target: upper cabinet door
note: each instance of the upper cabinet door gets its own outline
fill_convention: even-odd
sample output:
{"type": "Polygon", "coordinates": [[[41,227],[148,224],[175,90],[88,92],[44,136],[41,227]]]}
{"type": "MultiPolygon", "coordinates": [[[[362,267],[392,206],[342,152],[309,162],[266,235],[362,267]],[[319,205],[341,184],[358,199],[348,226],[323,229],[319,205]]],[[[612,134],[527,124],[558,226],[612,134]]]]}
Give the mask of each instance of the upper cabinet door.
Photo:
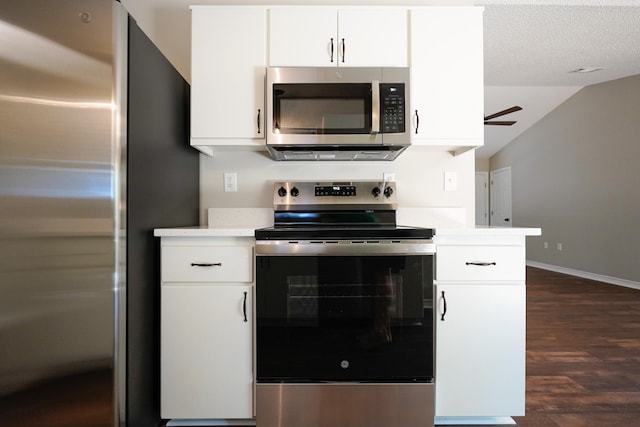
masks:
{"type": "Polygon", "coordinates": [[[269,66],[319,66],[323,67],[340,66],[407,66],[408,47],[407,10],[400,8],[362,8],[358,7],[341,9],[329,7],[285,7],[269,9],[269,66]]]}
{"type": "Polygon", "coordinates": [[[273,8],[269,10],[269,66],[323,66],[328,67],[337,65],[337,12],[335,8],[313,7],[295,7],[273,8]]]}
{"type": "Polygon", "coordinates": [[[459,145],[478,146],[483,144],[483,100],[484,96],[483,67],[483,47],[482,8],[474,7],[427,7],[411,10],[411,65],[412,71],[411,92],[412,132],[414,144],[433,145],[459,145]]]}
{"type": "Polygon", "coordinates": [[[407,9],[382,7],[380,8],[352,8],[342,9],[338,11],[339,66],[372,67],[382,66],[397,67],[408,67],[408,31],[407,27],[408,13],[407,9]]]}
{"type": "Polygon", "coordinates": [[[192,53],[191,106],[191,129],[192,145],[199,145],[198,138],[237,139],[264,138],[264,85],[266,61],[266,9],[249,7],[205,7],[192,7],[192,53]]]}

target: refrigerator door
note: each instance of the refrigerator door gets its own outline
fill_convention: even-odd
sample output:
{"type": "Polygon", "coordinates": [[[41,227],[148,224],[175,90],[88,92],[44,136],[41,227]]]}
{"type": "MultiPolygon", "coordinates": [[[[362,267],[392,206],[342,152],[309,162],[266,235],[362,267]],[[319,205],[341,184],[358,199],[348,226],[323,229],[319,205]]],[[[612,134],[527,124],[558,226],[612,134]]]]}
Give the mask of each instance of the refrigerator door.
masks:
{"type": "Polygon", "coordinates": [[[117,9],[110,1],[92,0],[70,1],[11,0],[0,2],[0,196],[0,418],[8,425],[51,425],[47,420],[55,409],[58,422],[70,426],[114,426],[121,414],[114,397],[117,389],[114,352],[117,348],[116,291],[125,281],[121,274],[124,225],[121,220],[125,207],[119,172],[124,169],[122,119],[125,112],[119,106],[126,88],[114,86],[115,62],[114,23],[127,17],[114,18],[117,9]]]}

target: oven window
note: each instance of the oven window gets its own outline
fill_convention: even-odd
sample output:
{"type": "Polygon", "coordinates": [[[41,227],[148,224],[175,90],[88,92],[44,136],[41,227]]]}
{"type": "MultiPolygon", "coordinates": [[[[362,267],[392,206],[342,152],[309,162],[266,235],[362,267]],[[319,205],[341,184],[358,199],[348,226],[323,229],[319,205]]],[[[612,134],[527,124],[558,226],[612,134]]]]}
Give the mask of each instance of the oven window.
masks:
{"type": "Polygon", "coordinates": [[[371,132],[371,84],[273,84],[274,133],[287,134],[367,134],[371,132]]]}
{"type": "Polygon", "coordinates": [[[432,342],[432,291],[432,256],[410,256],[257,256],[256,312],[257,316],[257,367],[258,381],[269,382],[323,381],[379,381],[400,382],[431,381],[433,372],[432,342]]]}

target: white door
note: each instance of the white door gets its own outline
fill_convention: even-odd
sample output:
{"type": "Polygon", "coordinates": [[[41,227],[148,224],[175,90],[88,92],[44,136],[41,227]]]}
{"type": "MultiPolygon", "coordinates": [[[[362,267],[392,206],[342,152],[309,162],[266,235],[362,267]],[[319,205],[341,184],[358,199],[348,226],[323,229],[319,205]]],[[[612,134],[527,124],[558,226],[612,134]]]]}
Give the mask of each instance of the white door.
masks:
{"type": "Polygon", "coordinates": [[[496,226],[511,227],[513,223],[512,214],[511,179],[511,167],[496,170],[490,172],[490,226],[496,226]]]}
{"type": "Polygon", "coordinates": [[[260,8],[212,7],[192,9],[192,70],[191,93],[191,138],[218,138],[233,139],[237,138],[258,139],[264,138],[265,95],[264,86],[266,59],[266,11],[260,8]]]}
{"type": "Polygon", "coordinates": [[[475,225],[485,226],[489,225],[489,203],[488,172],[476,172],[475,177],[475,225]]]}
{"type": "Polygon", "coordinates": [[[339,41],[338,48],[339,66],[373,66],[406,67],[408,63],[408,47],[407,10],[402,8],[381,8],[377,9],[355,8],[353,9],[341,9],[338,13],[338,37],[339,41]]]}
{"type": "Polygon", "coordinates": [[[412,140],[417,144],[429,145],[464,144],[471,146],[482,145],[484,128],[482,120],[484,91],[483,72],[483,39],[482,32],[483,24],[481,8],[471,7],[428,7],[410,11],[411,83],[412,140]]]}
{"type": "Polygon", "coordinates": [[[251,317],[253,296],[253,288],[249,285],[210,285],[181,283],[171,285],[163,284],[161,291],[161,418],[251,418],[253,414],[253,383],[252,364],[253,322],[251,317]]]}
{"type": "Polygon", "coordinates": [[[337,12],[336,8],[310,7],[289,7],[279,8],[275,7],[269,10],[269,66],[314,66],[329,67],[338,65],[337,12]]]}
{"type": "Polygon", "coordinates": [[[468,416],[472,417],[525,415],[525,283],[485,284],[466,284],[436,285],[437,302],[436,325],[436,363],[435,367],[436,389],[436,417],[468,416]]]}

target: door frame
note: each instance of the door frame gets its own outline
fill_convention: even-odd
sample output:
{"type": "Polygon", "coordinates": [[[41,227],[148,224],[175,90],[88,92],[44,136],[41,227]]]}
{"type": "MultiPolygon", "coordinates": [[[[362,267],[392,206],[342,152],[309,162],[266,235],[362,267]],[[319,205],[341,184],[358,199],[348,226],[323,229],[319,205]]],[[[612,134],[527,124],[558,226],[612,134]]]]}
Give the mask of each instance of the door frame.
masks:
{"type": "Polygon", "coordinates": [[[489,212],[490,208],[489,201],[490,203],[489,192],[489,171],[476,171],[475,174],[476,183],[475,192],[475,201],[476,199],[475,208],[476,209],[475,216],[475,225],[485,226],[489,226],[489,212]],[[478,221],[479,211],[483,204],[484,208],[484,212],[480,213],[483,215],[484,220],[478,221]],[[479,191],[478,186],[478,179],[480,179],[484,182],[484,186],[479,191]]]}

